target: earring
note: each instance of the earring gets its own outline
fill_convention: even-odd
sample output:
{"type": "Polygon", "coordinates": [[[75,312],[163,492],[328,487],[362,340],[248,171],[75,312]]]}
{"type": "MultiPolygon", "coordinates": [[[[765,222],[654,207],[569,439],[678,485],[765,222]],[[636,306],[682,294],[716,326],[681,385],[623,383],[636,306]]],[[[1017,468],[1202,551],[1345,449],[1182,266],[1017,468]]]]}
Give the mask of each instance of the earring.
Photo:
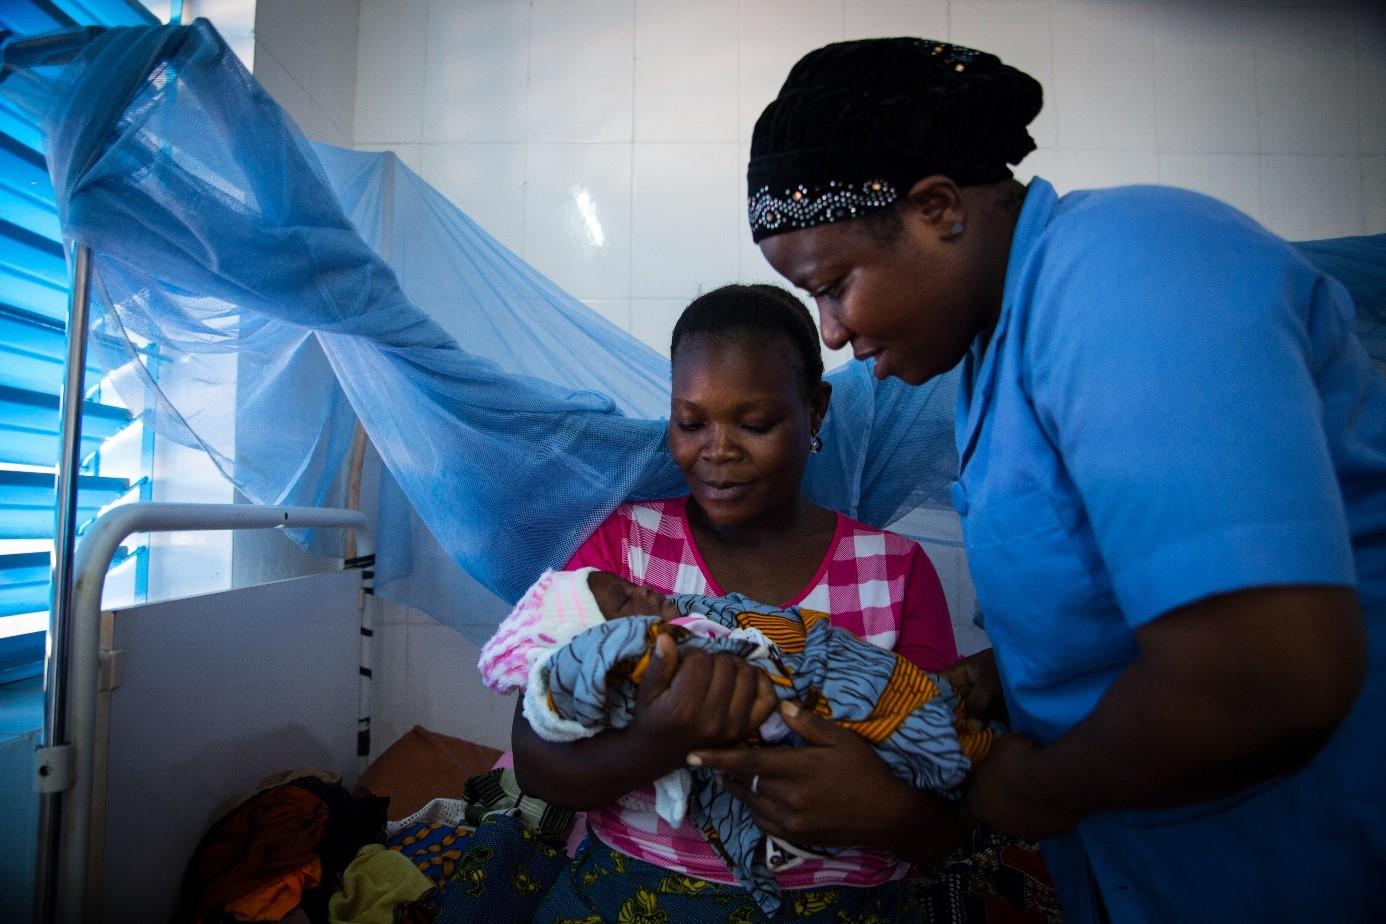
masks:
{"type": "Polygon", "coordinates": [[[823,446],[823,442],[821,438],[817,433],[812,433],[809,445],[809,452],[811,455],[819,453],[823,446]]]}
{"type": "Polygon", "coordinates": [[[954,240],[960,237],[964,230],[964,224],[959,221],[952,224],[944,238],[946,240],[954,240]]]}

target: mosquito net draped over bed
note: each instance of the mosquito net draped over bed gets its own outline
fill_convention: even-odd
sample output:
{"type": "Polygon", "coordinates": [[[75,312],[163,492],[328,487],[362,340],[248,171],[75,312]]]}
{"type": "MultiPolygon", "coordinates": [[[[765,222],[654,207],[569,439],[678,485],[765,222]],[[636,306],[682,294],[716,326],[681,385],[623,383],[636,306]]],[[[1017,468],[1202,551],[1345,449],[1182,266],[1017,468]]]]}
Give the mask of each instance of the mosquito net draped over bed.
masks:
{"type": "MultiPolygon", "coordinates": [[[[559,563],[624,499],[669,496],[686,490],[663,442],[669,378],[668,361],[578,303],[504,248],[391,155],[365,154],[309,143],[204,20],[189,26],[88,31],[5,49],[3,93],[39,116],[64,233],[93,250],[92,351],[126,403],[166,437],[204,449],[238,490],[259,503],[321,503],[342,467],[358,416],[391,476],[381,494],[380,578],[405,575],[411,567],[408,519],[416,515],[448,556],[497,595],[513,601],[544,567],[559,563]]],[[[952,433],[955,380],[947,375],[919,389],[873,379],[868,366],[854,361],[829,374],[834,390],[821,453],[810,461],[806,490],[817,502],[884,526],[921,507],[948,508],[947,487],[956,470],[952,433]]],[[[1305,245],[1305,251],[1354,289],[1372,355],[1386,354],[1386,238],[1362,238],[1305,245]]],[[[477,636],[488,634],[439,602],[432,614],[477,636]]]]}

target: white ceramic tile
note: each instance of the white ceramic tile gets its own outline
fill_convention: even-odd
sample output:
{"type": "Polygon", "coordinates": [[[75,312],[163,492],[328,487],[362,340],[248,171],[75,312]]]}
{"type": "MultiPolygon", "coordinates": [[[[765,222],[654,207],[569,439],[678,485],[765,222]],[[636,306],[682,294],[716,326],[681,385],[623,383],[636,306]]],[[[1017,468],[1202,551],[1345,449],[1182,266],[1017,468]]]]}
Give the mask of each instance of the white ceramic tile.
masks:
{"type": "Polygon", "coordinates": [[[1055,166],[1052,181],[1056,188],[1063,192],[1126,185],[1159,183],[1158,159],[1153,151],[1089,151],[1060,149],[1055,154],[1055,166]]]}
{"type": "Polygon", "coordinates": [[[326,112],[309,98],[304,97],[308,105],[295,116],[295,121],[305,136],[311,140],[344,147],[351,147],[350,139],[340,127],[328,116],[326,112]]]}
{"type": "Polygon", "coordinates": [[[524,259],[574,297],[595,299],[626,298],[630,295],[631,144],[529,144],[526,170],[524,259]]]}
{"type": "Polygon", "coordinates": [[[413,725],[410,720],[408,648],[409,627],[406,623],[378,622],[375,626],[371,659],[372,666],[371,709],[372,728],[371,743],[372,757],[380,753],[413,725]]]}
{"type": "Polygon", "coordinates": [[[356,144],[355,149],[363,151],[374,152],[392,151],[411,170],[417,174],[423,176],[422,153],[423,146],[419,144],[356,144]]]}
{"type": "Polygon", "coordinates": [[[1358,89],[1359,75],[1354,55],[1343,51],[1357,46],[1356,18],[1335,9],[1263,10],[1255,14],[1257,78],[1260,107],[1259,127],[1262,153],[1272,154],[1356,154],[1360,152],[1358,89]]]}
{"type": "Polygon", "coordinates": [[[1362,163],[1363,202],[1364,212],[1364,234],[1386,234],[1386,155],[1372,155],[1363,158],[1362,163]]]}
{"type": "Polygon", "coordinates": [[[476,669],[479,649],[449,627],[436,624],[410,624],[408,641],[409,693],[406,729],[416,723],[440,732],[509,751],[510,730],[515,699],[497,695],[484,686],[476,669]]]}
{"type": "Polygon", "coordinates": [[[628,142],[632,139],[634,54],[634,0],[586,0],[580,4],[567,0],[534,0],[532,7],[527,137],[532,142],[628,142]]]}
{"type": "Polygon", "coordinates": [[[738,279],[738,262],[735,229],[744,212],[742,197],[744,167],[742,147],[735,142],[720,144],[636,144],[633,168],[631,295],[637,298],[693,298],[696,294],[738,279]]]}
{"type": "Polygon", "coordinates": [[[1264,155],[1261,163],[1262,221],[1268,228],[1289,240],[1302,240],[1361,234],[1363,229],[1361,157],[1338,156],[1264,155]]]}
{"type": "Polygon", "coordinates": [[[740,12],[740,28],[739,139],[748,142],[755,123],[763,110],[774,98],[793,64],[806,53],[825,44],[841,40],[844,34],[844,0],[742,0],[740,12]]]}
{"type": "Polygon", "coordinates": [[[356,75],[356,103],[354,119],[354,140],[358,142],[418,142],[422,133],[422,100],[425,83],[425,54],[427,27],[427,0],[363,0],[361,7],[356,75]]]}
{"type": "Polygon", "coordinates": [[[1363,154],[1386,154],[1386,4],[1370,4],[1361,11],[1358,34],[1359,44],[1359,89],[1361,109],[1361,140],[1363,154]]]}
{"type": "Polygon", "coordinates": [[[631,334],[667,358],[674,325],[690,300],[686,299],[631,299],[631,334]]]}
{"type": "Polygon", "coordinates": [[[1159,180],[1162,184],[1188,189],[1211,196],[1229,204],[1255,219],[1259,220],[1261,207],[1260,188],[1260,156],[1250,154],[1196,154],[1164,152],[1159,155],[1159,180]]]}
{"type": "Polygon", "coordinates": [[[312,140],[347,148],[352,146],[350,136],[323,110],[319,108],[314,108],[310,117],[301,124],[305,136],[312,140]]]}
{"type": "Polygon", "coordinates": [[[431,144],[422,146],[420,175],[496,239],[517,254],[522,250],[524,239],[524,210],[517,206],[525,200],[525,146],[521,144],[431,144]]]}
{"type": "Polygon", "coordinates": [[[431,0],[428,28],[427,75],[423,106],[423,138],[430,142],[521,142],[525,141],[530,41],[530,6],[505,0],[473,0],[464,4],[449,0],[431,0]]]}
{"type": "Polygon", "coordinates": [[[370,658],[372,666],[373,695],[376,707],[392,703],[402,703],[408,695],[408,622],[390,618],[381,620],[382,611],[377,609],[370,658]]]}
{"type": "Polygon", "coordinates": [[[1016,0],[971,0],[952,4],[950,16],[950,40],[955,43],[981,49],[996,55],[1006,63],[1020,69],[1040,82],[1044,92],[1044,106],[1029,128],[1039,147],[1053,147],[1057,141],[1057,126],[1053,56],[1049,4],[1040,2],[1020,2],[1016,0]]]}
{"type": "Polygon", "coordinates": [[[737,0],[702,0],[694,4],[684,0],[636,0],[634,104],[634,136],[636,141],[733,142],[737,140],[738,68],[737,0]]]}
{"type": "Polygon", "coordinates": [[[262,44],[258,49],[255,76],[260,85],[293,120],[307,137],[317,140],[328,140],[317,137],[319,124],[316,118],[315,105],[299,82],[283,65],[275,54],[262,44]]]}
{"type": "Polygon", "coordinates": [[[1258,153],[1255,38],[1241,22],[1246,10],[1218,5],[1205,8],[1179,7],[1154,7],[1156,110],[1159,147],[1163,150],[1190,152],[1258,153]]]}
{"type": "Polygon", "coordinates": [[[411,607],[398,601],[378,595],[374,595],[370,598],[372,607],[371,616],[372,622],[377,627],[387,625],[402,625],[412,621],[411,615],[419,612],[411,607]]]}
{"type": "Polygon", "coordinates": [[[303,83],[309,94],[320,106],[324,114],[346,139],[341,144],[350,145],[353,134],[355,99],[355,80],[358,50],[359,0],[314,0],[311,21],[314,30],[308,56],[309,70],[303,83]]]}
{"type": "Polygon", "coordinates": [[[622,330],[630,333],[631,325],[631,303],[629,299],[590,299],[582,302],[589,308],[622,330]]]}
{"type": "Polygon", "coordinates": [[[949,4],[944,0],[845,0],[845,39],[897,36],[912,36],[949,41],[949,4]]]}
{"type": "Polygon", "coordinates": [[[1042,148],[1027,155],[1013,170],[1016,179],[1023,183],[1028,183],[1037,176],[1053,183],[1057,164],[1057,160],[1054,150],[1042,148]]]}
{"type": "Polygon", "coordinates": [[[789,287],[787,281],[776,272],[767,261],[757,245],[753,243],[743,203],[736,231],[738,246],[738,281],[745,283],[767,283],[789,287]]]}
{"type": "Polygon", "coordinates": [[[1155,130],[1153,38],[1150,9],[1144,6],[1070,3],[1054,3],[1051,11],[1055,76],[1051,104],[1057,119],[1058,147],[1091,150],[1149,151],[1155,147],[1155,130]]]}
{"type": "MultiPolygon", "coordinates": [[[[674,325],[689,300],[651,299],[633,299],[632,304],[632,334],[667,356],[670,339],[674,325]]],[[[775,285],[791,293],[805,306],[817,326],[818,316],[812,301],[801,291],[793,289],[784,279],[776,275],[766,263],[764,278],[744,274],[737,281],[743,284],[761,283],[775,285]]],[[[820,353],[824,362],[825,371],[833,369],[852,359],[851,345],[833,351],[822,345],[820,336],[820,353]]]]}
{"type": "Polygon", "coordinates": [[[267,50],[278,59],[288,64],[298,59],[301,67],[306,61],[305,54],[315,42],[316,3],[280,0],[280,2],[261,2],[254,5],[254,33],[257,46],[257,59],[260,53],[267,50]]]}

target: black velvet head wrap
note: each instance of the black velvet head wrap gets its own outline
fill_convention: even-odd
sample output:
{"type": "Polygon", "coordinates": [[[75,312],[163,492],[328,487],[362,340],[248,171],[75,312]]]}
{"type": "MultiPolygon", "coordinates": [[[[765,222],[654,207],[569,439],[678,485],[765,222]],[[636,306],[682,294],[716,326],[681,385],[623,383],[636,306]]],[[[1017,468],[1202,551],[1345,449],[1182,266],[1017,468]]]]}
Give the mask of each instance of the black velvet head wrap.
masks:
{"type": "Polygon", "coordinates": [[[1042,89],[1036,80],[987,53],[920,38],[879,38],[831,44],[807,54],[792,69],[776,99],[765,109],[754,128],[748,172],[749,216],[754,240],[819,224],[856,218],[893,203],[922,177],[941,173],[963,187],[994,182],[1011,177],[1008,165],[1015,164],[1036,147],[1026,128],[1042,108],[1042,89]]]}

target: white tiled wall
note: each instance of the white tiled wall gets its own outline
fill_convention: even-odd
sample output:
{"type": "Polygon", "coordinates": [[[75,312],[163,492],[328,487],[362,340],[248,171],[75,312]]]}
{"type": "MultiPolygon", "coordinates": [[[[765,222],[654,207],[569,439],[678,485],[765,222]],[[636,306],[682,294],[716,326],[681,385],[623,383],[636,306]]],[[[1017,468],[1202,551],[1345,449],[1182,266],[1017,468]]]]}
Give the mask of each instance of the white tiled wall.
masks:
{"type": "Polygon", "coordinates": [[[361,0],[353,138],[358,148],[391,149],[521,256],[616,323],[663,351],[679,307],[699,292],[728,281],[775,281],[744,229],[744,166],[750,128],[794,61],[809,49],[834,40],[885,34],[922,34],[991,50],[1035,76],[1045,86],[1046,104],[1032,128],[1040,148],[1019,167],[1022,179],[1042,174],[1062,190],[1134,182],[1178,184],[1221,197],[1290,239],[1386,231],[1386,3],[1343,0],[708,0],[361,0]]]}
{"type": "Polygon", "coordinates": [[[481,651],[457,632],[417,610],[376,597],[375,656],[373,661],[372,756],[377,755],[415,725],[508,751],[515,697],[500,697],[482,684],[476,665],[481,651]]]}
{"type": "Polygon", "coordinates": [[[314,140],[351,147],[354,139],[353,122],[355,116],[358,24],[365,25],[358,0],[261,0],[254,4],[254,72],[258,81],[295,119],[306,136],[314,140]]]}

